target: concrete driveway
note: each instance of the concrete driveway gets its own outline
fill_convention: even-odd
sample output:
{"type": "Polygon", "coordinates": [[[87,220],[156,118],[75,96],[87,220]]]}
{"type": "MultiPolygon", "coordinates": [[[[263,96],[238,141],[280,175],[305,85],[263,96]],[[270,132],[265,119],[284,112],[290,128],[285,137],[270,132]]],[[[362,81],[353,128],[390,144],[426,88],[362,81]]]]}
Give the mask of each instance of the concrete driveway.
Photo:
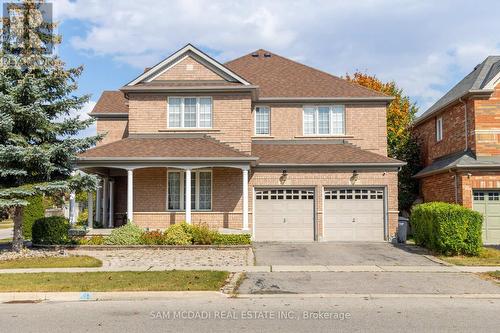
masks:
{"type": "Polygon", "coordinates": [[[257,265],[334,265],[332,266],[355,265],[417,266],[436,265],[440,265],[424,256],[428,253],[420,247],[407,245],[395,245],[388,243],[343,242],[289,243],[254,243],[254,252],[257,265]]]}

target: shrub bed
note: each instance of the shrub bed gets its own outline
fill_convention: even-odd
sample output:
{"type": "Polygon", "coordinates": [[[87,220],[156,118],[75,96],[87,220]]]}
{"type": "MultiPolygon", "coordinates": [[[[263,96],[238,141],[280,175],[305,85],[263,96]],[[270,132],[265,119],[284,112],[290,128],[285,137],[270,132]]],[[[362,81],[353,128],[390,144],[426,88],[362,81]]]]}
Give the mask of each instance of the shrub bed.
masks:
{"type": "Polygon", "coordinates": [[[251,244],[251,235],[247,234],[221,234],[215,230],[210,230],[208,226],[204,224],[200,224],[190,225],[184,222],[177,224],[171,226],[163,232],[158,230],[150,231],[145,231],[133,223],[130,222],[120,228],[114,229],[108,237],[98,236],[94,236],[87,238],[74,239],[74,243],[80,245],[246,245],[251,244]]]}
{"type": "Polygon", "coordinates": [[[422,204],[415,206],[412,210],[410,221],[413,231],[416,244],[445,255],[478,255],[482,247],[482,241],[481,236],[483,219],[481,214],[472,210],[459,205],[451,204],[440,202],[431,202],[422,204]]]}
{"type": "Polygon", "coordinates": [[[42,195],[36,195],[28,198],[28,204],[23,210],[23,227],[22,231],[24,239],[28,240],[32,240],[32,231],[33,225],[35,221],[44,217],[44,213],[45,211],[43,203],[43,199],[42,195]]]}

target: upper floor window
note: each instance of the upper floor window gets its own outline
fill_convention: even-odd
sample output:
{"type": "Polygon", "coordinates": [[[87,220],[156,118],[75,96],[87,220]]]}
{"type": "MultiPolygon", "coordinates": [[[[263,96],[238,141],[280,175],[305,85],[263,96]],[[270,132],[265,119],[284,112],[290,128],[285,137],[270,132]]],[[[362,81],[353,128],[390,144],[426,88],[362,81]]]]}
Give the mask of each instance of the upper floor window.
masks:
{"type": "Polygon", "coordinates": [[[255,134],[258,135],[269,135],[270,133],[270,111],[269,107],[266,107],[260,106],[255,108],[255,134]]]}
{"type": "Polygon", "coordinates": [[[341,135],[345,134],[345,110],[343,105],[333,105],[329,106],[308,106],[304,107],[303,116],[303,135],[341,135]]]}
{"type": "Polygon", "coordinates": [[[441,141],[443,138],[443,121],[442,117],[438,117],[436,121],[436,141],[441,141]]]}
{"type": "Polygon", "coordinates": [[[168,128],[212,128],[212,97],[168,97],[168,128]]]}

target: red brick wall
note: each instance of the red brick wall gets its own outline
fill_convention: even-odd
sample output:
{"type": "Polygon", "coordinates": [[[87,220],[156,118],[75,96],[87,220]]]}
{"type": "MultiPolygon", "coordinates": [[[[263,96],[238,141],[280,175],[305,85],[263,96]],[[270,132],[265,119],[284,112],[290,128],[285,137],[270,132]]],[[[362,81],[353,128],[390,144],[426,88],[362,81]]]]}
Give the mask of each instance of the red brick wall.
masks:
{"type": "MultiPolygon", "coordinates": [[[[443,110],[436,115],[428,119],[414,128],[414,132],[420,140],[421,144],[422,160],[425,166],[430,165],[434,159],[457,152],[464,150],[466,146],[465,133],[465,106],[461,103],[455,103],[455,104],[443,110]],[[443,117],[443,139],[437,143],[436,139],[436,122],[439,117],[443,117]]],[[[472,101],[467,101],[468,121],[468,133],[469,147],[473,148],[473,118],[474,110],[472,101]]]]}
{"type": "MultiPolygon", "coordinates": [[[[421,179],[420,186],[421,194],[425,202],[437,201],[441,201],[451,203],[456,203],[455,192],[455,174],[447,172],[434,175],[421,179]]],[[[458,187],[460,190],[460,180],[459,181],[458,187]]],[[[458,198],[458,202],[460,202],[460,198],[458,198]]]]}
{"type": "Polygon", "coordinates": [[[495,91],[489,99],[485,100],[476,100],[474,104],[475,108],[476,138],[476,152],[478,156],[496,156],[500,155],[500,83],[495,87],[495,91]]]}

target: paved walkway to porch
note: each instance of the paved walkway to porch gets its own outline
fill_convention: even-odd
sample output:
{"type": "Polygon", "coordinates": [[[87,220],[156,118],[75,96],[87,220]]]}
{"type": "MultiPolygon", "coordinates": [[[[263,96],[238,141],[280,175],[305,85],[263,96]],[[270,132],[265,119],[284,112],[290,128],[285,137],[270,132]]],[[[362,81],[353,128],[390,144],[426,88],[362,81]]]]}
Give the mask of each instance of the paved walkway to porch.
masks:
{"type": "Polygon", "coordinates": [[[252,251],[249,247],[248,249],[191,249],[187,250],[165,249],[160,249],[104,250],[72,250],[67,252],[72,255],[86,255],[100,259],[103,263],[103,268],[109,268],[113,269],[118,268],[151,267],[167,269],[174,267],[180,268],[185,267],[195,267],[246,266],[254,264],[252,251]]]}

